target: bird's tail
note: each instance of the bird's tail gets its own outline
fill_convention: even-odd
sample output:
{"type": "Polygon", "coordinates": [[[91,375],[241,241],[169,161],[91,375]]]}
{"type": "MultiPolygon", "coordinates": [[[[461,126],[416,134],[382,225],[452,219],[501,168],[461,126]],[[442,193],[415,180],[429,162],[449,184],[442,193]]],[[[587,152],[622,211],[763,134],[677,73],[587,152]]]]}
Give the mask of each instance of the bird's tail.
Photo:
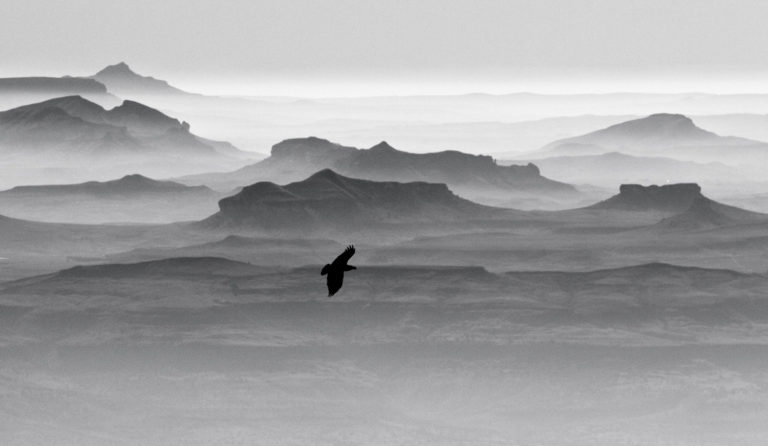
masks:
{"type": "Polygon", "coordinates": [[[330,267],[330,266],[331,265],[327,264],[322,268],[321,273],[321,275],[325,275],[327,274],[330,267]]]}

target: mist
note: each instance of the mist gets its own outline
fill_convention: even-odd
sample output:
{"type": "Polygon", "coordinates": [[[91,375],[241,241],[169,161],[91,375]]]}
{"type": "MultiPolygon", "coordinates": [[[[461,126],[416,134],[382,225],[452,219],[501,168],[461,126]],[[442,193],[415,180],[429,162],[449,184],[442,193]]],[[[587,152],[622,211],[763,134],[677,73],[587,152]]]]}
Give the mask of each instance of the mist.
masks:
{"type": "Polygon", "coordinates": [[[141,1],[122,4],[82,0],[59,2],[9,0],[0,20],[0,139],[0,443],[4,445],[445,445],[765,445],[768,438],[768,182],[767,8],[763,2],[578,0],[454,2],[290,1],[279,2],[141,1]]]}

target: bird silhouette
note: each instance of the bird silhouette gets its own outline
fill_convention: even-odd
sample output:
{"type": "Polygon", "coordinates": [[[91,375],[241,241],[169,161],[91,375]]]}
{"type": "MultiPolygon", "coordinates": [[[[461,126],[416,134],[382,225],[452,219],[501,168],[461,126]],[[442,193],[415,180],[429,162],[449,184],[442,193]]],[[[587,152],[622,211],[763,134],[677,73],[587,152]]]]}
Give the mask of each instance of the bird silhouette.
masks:
{"type": "Polygon", "coordinates": [[[321,271],[321,275],[327,275],[328,297],[333,296],[342,287],[344,275],[344,272],[357,269],[355,266],[348,265],[347,263],[351,257],[355,254],[355,249],[353,245],[349,245],[331,264],[326,264],[321,271]]]}

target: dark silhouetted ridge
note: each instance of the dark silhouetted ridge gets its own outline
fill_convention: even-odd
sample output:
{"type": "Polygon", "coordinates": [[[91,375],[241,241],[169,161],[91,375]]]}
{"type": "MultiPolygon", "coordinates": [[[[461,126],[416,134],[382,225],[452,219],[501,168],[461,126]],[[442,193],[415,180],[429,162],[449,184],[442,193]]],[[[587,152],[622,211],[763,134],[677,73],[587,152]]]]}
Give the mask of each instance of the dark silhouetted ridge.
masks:
{"type": "Polygon", "coordinates": [[[103,84],[93,79],[88,79],[69,77],[58,78],[56,77],[17,77],[15,78],[0,78],[0,94],[41,94],[61,96],[61,95],[102,94],[107,94],[107,87],[103,84]]]}
{"type": "Polygon", "coordinates": [[[700,186],[694,183],[677,184],[657,186],[657,185],[644,186],[636,184],[627,184],[621,185],[619,194],[589,207],[589,209],[600,209],[630,211],[652,211],[681,212],[689,208],[695,200],[703,197],[700,186]]]}
{"type": "Polygon", "coordinates": [[[454,195],[445,184],[418,182],[405,183],[391,182],[380,182],[346,177],[330,169],[323,169],[301,181],[282,186],[267,182],[260,182],[246,187],[236,195],[223,199],[219,203],[220,211],[200,224],[210,227],[241,227],[270,231],[323,230],[343,231],[348,229],[391,224],[425,222],[438,225],[443,222],[486,217],[507,212],[503,210],[479,205],[454,195]]]}
{"type": "Polygon", "coordinates": [[[158,181],[139,174],[131,174],[118,179],[104,182],[92,181],[76,184],[28,186],[18,186],[1,193],[7,195],[17,195],[34,194],[49,195],[72,194],[86,194],[100,196],[118,195],[122,196],[146,194],[181,193],[186,193],[190,192],[208,194],[215,194],[212,190],[204,186],[189,186],[169,181],[158,181]]]}

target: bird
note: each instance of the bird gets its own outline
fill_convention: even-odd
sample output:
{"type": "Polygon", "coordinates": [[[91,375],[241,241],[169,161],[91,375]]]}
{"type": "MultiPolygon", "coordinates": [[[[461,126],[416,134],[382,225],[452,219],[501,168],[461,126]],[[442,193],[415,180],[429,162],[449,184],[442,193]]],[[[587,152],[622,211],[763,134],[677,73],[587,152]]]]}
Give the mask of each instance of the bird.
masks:
{"type": "Polygon", "coordinates": [[[353,245],[349,245],[331,264],[326,264],[321,271],[321,275],[327,275],[327,279],[328,297],[333,296],[342,286],[345,271],[349,271],[358,269],[354,266],[346,264],[355,253],[355,249],[353,245]]]}

